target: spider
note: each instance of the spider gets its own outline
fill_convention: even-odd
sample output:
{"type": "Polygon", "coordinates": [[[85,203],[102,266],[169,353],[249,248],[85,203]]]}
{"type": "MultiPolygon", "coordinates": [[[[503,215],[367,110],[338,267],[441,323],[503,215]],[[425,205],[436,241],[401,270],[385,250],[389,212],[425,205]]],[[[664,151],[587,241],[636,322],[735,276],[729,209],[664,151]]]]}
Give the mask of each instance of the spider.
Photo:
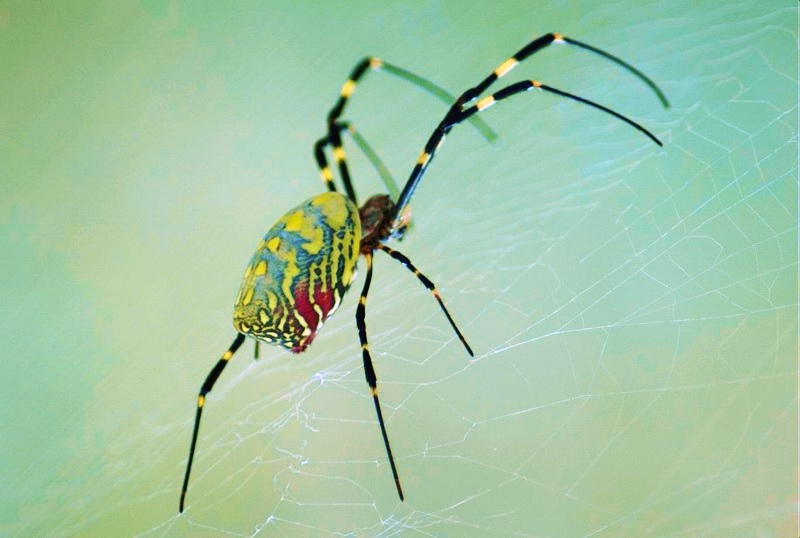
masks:
{"type": "Polygon", "coordinates": [[[472,350],[447,309],[434,283],[418,270],[406,256],[388,246],[389,241],[402,239],[411,221],[409,203],[422,178],[451,129],[466,120],[471,121],[490,141],[495,134],[475,115],[500,101],[520,93],[536,89],[584,104],[608,114],[640,131],[658,145],[663,145],[651,132],[632,120],[600,104],[533,80],[519,81],[478,100],[489,87],[530,56],[554,43],[571,45],[592,52],[626,69],[652,89],[664,107],[670,106],[661,90],[642,72],[614,55],[587,44],[556,33],[549,33],[533,40],[503,62],[477,85],[466,90],[456,99],[441,88],[421,77],[374,57],[366,57],[355,66],[328,115],[326,135],[314,144],[314,156],[328,191],[311,198],[281,217],[262,239],[246,268],[241,288],[235,301],[233,323],[238,334],[208,375],[199,392],[188,460],[180,497],[179,512],[183,510],[205,399],[226,366],[247,336],[256,339],[256,358],[259,341],[283,347],[294,353],[301,353],[311,344],[322,325],[335,311],[356,275],[356,265],[360,255],[366,259],[366,275],[355,315],[366,380],[369,386],[399,499],[405,499],[385,426],[378,395],[376,375],[370,354],[365,318],[367,297],[372,280],[374,252],[380,250],[401,263],[431,292],[456,335],[469,355],[473,356],[472,350]],[[341,116],[360,79],[370,70],[387,72],[418,86],[451,105],[431,134],[400,193],[394,185],[386,169],[366,142],[341,116]],[[372,196],[359,208],[351,179],[341,135],[347,132],[379,172],[391,193],[372,196]],[[331,149],[345,193],[338,192],[325,153],[331,149]]]}

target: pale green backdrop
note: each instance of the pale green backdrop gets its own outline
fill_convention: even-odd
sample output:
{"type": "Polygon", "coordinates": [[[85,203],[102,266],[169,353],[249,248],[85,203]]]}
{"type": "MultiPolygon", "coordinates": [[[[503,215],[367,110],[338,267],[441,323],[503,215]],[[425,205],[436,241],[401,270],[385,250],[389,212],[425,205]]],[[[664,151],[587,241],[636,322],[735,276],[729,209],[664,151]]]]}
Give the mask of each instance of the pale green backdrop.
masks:
{"type": "MultiPolygon", "coordinates": [[[[797,536],[797,4],[793,2],[595,1],[488,2],[150,2],[3,2],[0,6],[0,331],[4,359],[0,390],[0,534],[12,536],[797,536]],[[674,105],[666,111],[641,83],[602,59],[566,46],[548,48],[507,78],[533,77],[611,106],[650,127],[665,143],[663,148],[599,112],[537,92],[509,100],[484,114],[501,139],[490,145],[470,126],[453,131],[413,201],[415,223],[402,248],[437,284],[477,354],[470,362],[427,292],[402,267],[379,255],[367,316],[386,417],[407,499],[397,500],[363,374],[353,318],[358,294],[351,293],[306,354],[295,356],[269,347],[255,363],[249,342],[237,355],[209,398],[185,514],[176,514],[197,392],[209,369],[232,340],[231,309],[244,266],[263,233],[284,212],[322,189],[310,150],[349,70],[358,59],[370,53],[424,75],[456,93],[479,80],[528,40],[555,30],[624,56],[659,82],[674,105]]],[[[405,178],[444,107],[419,89],[385,75],[371,73],[356,92],[350,116],[399,179],[405,178]]],[[[353,168],[361,198],[382,188],[376,174],[353,149],[353,168]]]]}

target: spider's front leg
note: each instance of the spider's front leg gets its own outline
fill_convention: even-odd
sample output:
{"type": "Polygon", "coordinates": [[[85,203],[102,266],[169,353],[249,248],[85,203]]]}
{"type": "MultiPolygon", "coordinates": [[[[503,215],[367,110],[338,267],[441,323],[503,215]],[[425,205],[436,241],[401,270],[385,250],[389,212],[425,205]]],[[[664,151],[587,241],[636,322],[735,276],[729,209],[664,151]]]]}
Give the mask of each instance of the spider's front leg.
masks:
{"type": "Polygon", "coordinates": [[[624,68],[642,81],[654,91],[664,107],[670,106],[665,96],[652,80],[636,68],[616,56],[589,45],[556,33],[549,33],[533,40],[509,58],[505,60],[478,84],[462,93],[433,132],[420,155],[397,201],[393,221],[397,222],[399,217],[405,209],[438,149],[451,129],[463,121],[475,118],[477,112],[484,110],[499,101],[519,93],[537,89],[587,105],[611,115],[641,131],[658,145],[662,144],[655,136],[642,126],[626,117],[604,106],[589,100],[533,80],[526,80],[513,84],[477,101],[476,105],[465,107],[476,99],[498,80],[513,70],[519,63],[553,43],[566,43],[594,53],[624,68]]]}

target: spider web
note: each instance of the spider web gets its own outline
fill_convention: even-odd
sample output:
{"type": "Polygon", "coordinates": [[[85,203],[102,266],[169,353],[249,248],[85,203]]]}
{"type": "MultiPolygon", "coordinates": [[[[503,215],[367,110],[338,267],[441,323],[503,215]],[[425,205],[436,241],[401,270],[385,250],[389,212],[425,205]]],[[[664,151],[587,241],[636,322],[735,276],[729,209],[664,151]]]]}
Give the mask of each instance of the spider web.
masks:
{"type": "MultiPolygon", "coordinates": [[[[69,304],[72,315],[49,318],[58,359],[46,374],[12,365],[10,378],[50,387],[55,412],[40,403],[43,392],[9,387],[8,422],[19,440],[10,443],[2,529],[18,535],[277,536],[479,536],[794,535],[797,531],[797,8],[762,2],[697,5],[676,0],[644,6],[634,2],[556,4],[533,12],[507,4],[490,13],[432,2],[417,10],[400,7],[294,10],[274,4],[222,15],[197,7],[151,2],[126,9],[98,8],[63,18],[105,30],[119,46],[98,60],[101,85],[88,85],[92,71],[58,82],[88,118],[55,134],[79,133],[40,173],[55,192],[41,199],[13,181],[3,210],[8,246],[16,255],[6,292],[19,320],[8,319],[4,343],[34,333],[29,279],[16,267],[39,267],[42,255],[71,292],[41,285],[32,297],[69,304]],[[508,100],[483,116],[501,137],[490,145],[469,125],[452,132],[413,200],[414,223],[406,239],[396,246],[435,282],[477,356],[470,361],[431,297],[403,267],[378,252],[366,320],[386,422],[407,500],[398,501],[361,365],[354,319],[357,291],[351,293],[308,351],[298,357],[265,347],[258,362],[245,344],[208,398],[184,515],[176,514],[197,389],[233,336],[229,311],[242,269],[258,239],[282,212],[317,192],[310,144],[321,134],[325,113],[354,60],[373,52],[456,91],[480,79],[526,40],[555,29],[629,59],[660,83],[674,106],[667,111],[629,75],[584,52],[557,46],[538,54],[508,79],[531,77],[611,106],[643,123],[665,141],[663,149],[600,113],[539,93],[508,100]],[[23,422],[51,425],[35,434],[23,422]]],[[[400,81],[371,74],[355,94],[349,116],[401,182],[442,110],[438,102],[400,81]]],[[[381,183],[354,148],[349,153],[362,200],[381,183]]],[[[19,150],[10,177],[21,178],[36,155],[19,150]]],[[[24,342],[9,351],[31,360],[45,353],[24,342]]],[[[89,44],[67,48],[75,66],[95,49],[89,44]]],[[[21,10],[9,8],[0,19],[16,30],[21,10]]],[[[55,145],[32,125],[25,140],[55,145]]],[[[23,113],[4,108],[2,113],[22,125],[23,113]]],[[[82,44],[80,26],[66,32],[82,44]]]]}

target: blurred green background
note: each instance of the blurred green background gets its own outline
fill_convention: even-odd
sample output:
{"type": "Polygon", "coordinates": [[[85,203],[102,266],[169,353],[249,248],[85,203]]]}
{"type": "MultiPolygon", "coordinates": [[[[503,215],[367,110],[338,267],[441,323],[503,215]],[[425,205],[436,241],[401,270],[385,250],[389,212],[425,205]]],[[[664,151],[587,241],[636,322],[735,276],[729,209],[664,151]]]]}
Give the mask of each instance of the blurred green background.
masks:
{"type": "MultiPolygon", "coordinates": [[[[593,1],[503,2],[149,2],[3,2],[0,6],[0,280],[4,374],[0,383],[0,534],[14,536],[252,536],[457,536],[795,536],[797,531],[797,5],[783,2],[593,1]],[[483,115],[501,137],[491,145],[468,125],[452,132],[413,200],[414,227],[400,247],[436,283],[477,354],[470,362],[427,292],[402,267],[379,255],[368,310],[368,324],[388,428],[408,500],[398,502],[363,374],[353,318],[357,294],[352,292],[307,353],[296,357],[269,347],[256,362],[247,343],[225,372],[207,403],[185,514],[176,514],[198,388],[234,335],[230,312],[244,266],[265,230],[285,211],[322,190],[310,150],[349,70],[363,55],[377,55],[458,92],[481,79],[529,39],[556,30],[624,57],[658,81],[673,103],[667,111],[639,81],[600,58],[567,46],[550,47],[513,72],[507,81],[532,77],[610,106],[651,128],[666,143],[659,149],[637,132],[596,111],[537,92],[511,99],[483,115]]],[[[403,81],[373,72],[359,86],[348,115],[402,181],[444,109],[439,102],[403,81]]],[[[356,186],[363,198],[382,189],[374,170],[351,149],[356,186]]]]}

